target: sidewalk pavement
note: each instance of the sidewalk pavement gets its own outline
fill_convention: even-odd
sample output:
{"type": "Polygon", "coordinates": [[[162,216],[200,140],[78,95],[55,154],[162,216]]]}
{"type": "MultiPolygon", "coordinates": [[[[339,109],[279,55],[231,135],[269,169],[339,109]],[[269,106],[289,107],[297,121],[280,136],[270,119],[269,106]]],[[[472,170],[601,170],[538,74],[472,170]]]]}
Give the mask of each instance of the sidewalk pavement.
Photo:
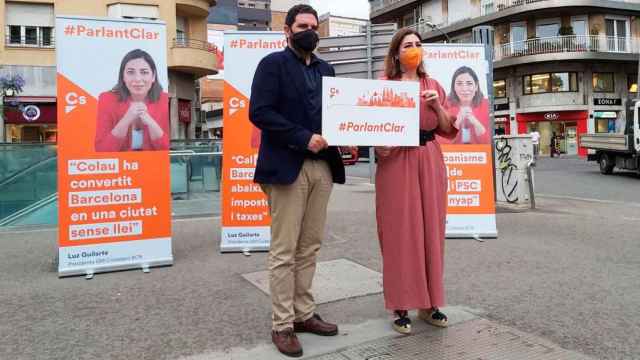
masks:
{"type": "MultiPolygon", "coordinates": [[[[318,311],[326,320],[338,322],[343,332],[337,338],[323,339],[305,335],[301,337],[308,358],[324,359],[418,359],[427,350],[429,359],[550,359],[588,358],[582,354],[601,359],[633,359],[640,351],[637,335],[640,331],[638,268],[639,249],[635,233],[626,230],[632,218],[638,220],[637,207],[563,199],[540,198],[537,211],[498,213],[499,238],[482,242],[471,240],[447,240],[445,280],[451,319],[456,324],[441,332],[416,323],[417,335],[397,338],[389,328],[391,317],[384,309],[381,293],[367,290],[364,295],[332,300],[319,305],[318,311]]],[[[96,275],[92,281],[81,277],[57,279],[55,230],[43,229],[0,233],[0,349],[0,359],[258,359],[281,358],[270,345],[270,298],[246,279],[266,269],[266,254],[219,254],[219,218],[174,219],[174,266],[154,269],[148,274],[135,270],[96,275]]],[[[346,261],[379,274],[381,269],[375,222],[373,186],[354,182],[336,187],[330,205],[326,238],[318,261],[346,261]]],[[[354,285],[350,273],[341,273],[339,277],[348,289],[354,285]]]]}

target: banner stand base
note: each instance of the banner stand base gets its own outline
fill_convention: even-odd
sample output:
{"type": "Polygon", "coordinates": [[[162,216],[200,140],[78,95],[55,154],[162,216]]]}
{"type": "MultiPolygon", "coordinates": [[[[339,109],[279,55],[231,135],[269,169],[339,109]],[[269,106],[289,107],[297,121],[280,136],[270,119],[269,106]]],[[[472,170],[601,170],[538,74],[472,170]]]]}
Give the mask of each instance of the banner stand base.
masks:
{"type": "Polygon", "coordinates": [[[93,279],[95,274],[100,273],[112,272],[129,270],[140,269],[145,273],[149,273],[151,267],[156,267],[169,266],[173,265],[173,258],[161,259],[149,262],[135,264],[109,265],[102,266],[89,269],[75,269],[59,270],[58,273],[59,278],[66,277],[84,275],[87,280],[93,279]]]}
{"type": "Polygon", "coordinates": [[[445,239],[452,240],[473,240],[483,242],[488,239],[497,239],[498,237],[497,231],[492,233],[482,233],[478,234],[460,233],[451,233],[445,235],[445,239]]]}
{"type": "Polygon", "coordinates": [[[221,246],[220,248],[220,252],[223,253],[242,253],[247,256],[250,256],[251,253],[256,252],[268,252],[269,250],[269,246],[242,247],[240,246],[221,246]]]}

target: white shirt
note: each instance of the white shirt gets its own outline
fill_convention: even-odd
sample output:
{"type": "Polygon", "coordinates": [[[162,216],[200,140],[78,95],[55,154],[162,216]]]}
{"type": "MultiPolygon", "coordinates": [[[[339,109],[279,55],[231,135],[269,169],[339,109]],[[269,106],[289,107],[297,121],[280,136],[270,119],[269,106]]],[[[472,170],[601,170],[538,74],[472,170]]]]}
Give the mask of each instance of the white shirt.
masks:
{"type": "Polygon", "coordinates": [[[540,134],[536,131],[532,132],[531,131],[530,135],[532,139],[532,144],[537,145],[539,144],[540,134]]]}

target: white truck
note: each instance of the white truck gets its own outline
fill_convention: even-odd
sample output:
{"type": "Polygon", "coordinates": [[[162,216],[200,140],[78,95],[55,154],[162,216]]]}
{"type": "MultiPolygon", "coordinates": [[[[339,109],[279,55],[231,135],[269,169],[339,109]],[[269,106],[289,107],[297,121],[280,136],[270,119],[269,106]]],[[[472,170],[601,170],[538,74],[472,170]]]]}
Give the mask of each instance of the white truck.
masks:
{"type": "Polygon", "coordinates": [[[640,173],[640,130],[638,117],[640,105],[640,100],[635,99],[628,102],[626,117],[626,123],[624,127],[624,133],[591,133],[585,134],[580,137],[580,142],[581,146],[592,150],[588,156],[588,161],[598,161],[601,174],[611,174],[614,168],[630,170],[634,170],[640,173]]]}

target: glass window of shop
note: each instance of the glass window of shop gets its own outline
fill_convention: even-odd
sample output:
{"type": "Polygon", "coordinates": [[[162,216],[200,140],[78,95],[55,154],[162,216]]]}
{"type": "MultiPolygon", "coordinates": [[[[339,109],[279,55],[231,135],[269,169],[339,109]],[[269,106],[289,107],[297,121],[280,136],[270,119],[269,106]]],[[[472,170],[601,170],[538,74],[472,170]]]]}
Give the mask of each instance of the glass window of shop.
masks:
{"type": "Polygon", "coordinates": [[[637,78],[637,74],[628,74],[627,77],[627,84],[628,92],[631,94],[636,94],[638,90],[637,78]]]}
{"type": "Polygon", "coordinates": [[[506,80],[494,80],[493,85],[493,93],[495,98],[505,98],[507,95],[507,87],[506,80]]]}
{"type": "Polygon", "coordinates": [[[578,92],[578,86],[577,73],[573,72],[564,72],[562,73],[549,73],[526,75],[523,78],[523,94],[527,95],[534,94],[562,92],[578,92]]]}
{"type": "Polygon", "coordinates": [[[592,81],[593,87],[593,92],[615,92],[614,73],[593,73],[592,81]]]}

